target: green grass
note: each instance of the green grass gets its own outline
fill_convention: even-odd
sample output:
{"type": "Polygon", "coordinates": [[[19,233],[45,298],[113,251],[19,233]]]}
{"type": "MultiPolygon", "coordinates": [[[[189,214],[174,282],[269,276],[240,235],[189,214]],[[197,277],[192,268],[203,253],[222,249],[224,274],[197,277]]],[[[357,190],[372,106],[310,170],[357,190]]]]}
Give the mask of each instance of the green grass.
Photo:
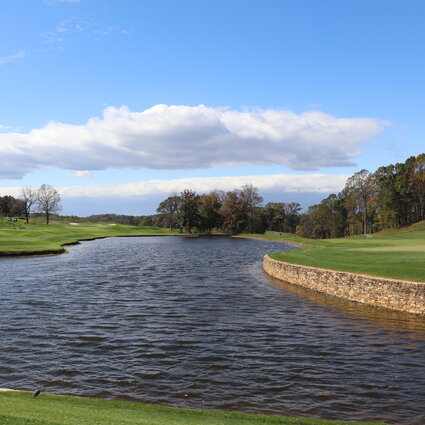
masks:
{"type": "Polygon", "coordinates": [[[15,222],[8,222],[4,219],[0,221],[0,255],[20,255],[41,253],[59,253],[64,251],[63,245],[75,243],[81,240],[88,240],[102,237],[176,235],[178,232],[170,232],[169,230],[153,226],[134,226],[109,223],[97,223],[78,221],[78,224],[69,224],[74,221],[52,220],[49,225],[44,224],[42,217],[31,220],[28,225],[22,220],[15,222]]]}
{"type": "Polygon", "coordinates": [[[160,406],[126,401],[118,401],[42,394],[37,398],[31,397],[31,393],[6,391],[0,393],[0,424],[5,425],[141,425],[281,425],[367,425],[363,422],[330,421],[317,419],[308,419],[248,414],[236,412],[198,410],[160,406]]]}
{"type": "Polygon", "coordinates": [[[417,281],[425,281],[425,221],[402,229],[377,233],[369,237],[362,235],[344,238],[319,240],[300,238],[290,234],[280,234],[276,232],[267,232],[263,235],[251,235],[260,238],[285,241],[303,246],[299,249],[270,254],[273,259],[310,266],[350,272],[417,281]]]}

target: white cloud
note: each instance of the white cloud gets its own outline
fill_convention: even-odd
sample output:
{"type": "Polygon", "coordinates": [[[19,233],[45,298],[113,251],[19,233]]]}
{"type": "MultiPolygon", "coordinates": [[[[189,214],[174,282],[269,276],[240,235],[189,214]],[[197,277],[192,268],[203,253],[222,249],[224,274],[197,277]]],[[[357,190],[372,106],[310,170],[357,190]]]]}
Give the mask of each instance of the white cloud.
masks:
{"type": "Polygon", "coordinates": [[[59,188],[61,195],[66,198],[141,198],[161,194],[178,193],[188,188],[200,193],[205,193],[215,190],[233,190],[247,184],[252,184],[261,190],[272,191],[322,193],[339,192],[344,186],[349,175],[345,174],[330,175],[320,174],[299,174],[295,175],[283,174],[275,174],[273,175],[217,177],[208,177],[188,178],[169,180],[157,180],[120,184],[112,184],[81,186],[72,186],[59,188]]]}
{"type": "Polygon", "coordinates": [[[79,170],[81,171],[77,171],[74,173],[68,174],[68,177],[75,179],[84,178],[92,178],[94,177],[92,173],[92,172],[85,170],[79,170]]]}
{"type": "Polygon", "coordinates": [[[26,53],[25,51],[20,51],[8,56],[0,57],[0,66],[5,65],[9,63],[15,62],[25,57],[26,53]]]}
{"type": "MultiPolygon", "coordinates": [[[[160,199],[164,199],[172,193],[178,193],[187,188],[193,189],[198,193],[207,193],[213,190],[222,190],[226,191],[240,188],[245,184],[252,184],[259,188],[261,194],[269,201],[296,201],[306,205],[318,202],[332,192],[336,193],[342,190],[349,175],[345,174],[326,175],[322,174],[301,174],[293,175],[278,174],[274,175],[227,177],[195,178],[188,178],[172,180],[156,180],[119,184],[111,184],[80,186],[57,187],[62,197],[65,209],[64,214],[88,215],[98,213],[110,212],[132,214],[150,214],[154,212],[160,199]]],[[[0,191],[0,196],[7,195],[19,197],[21,193],[21,187],[2,187],[0,191]]]]}
{"type": "Polygon", "coordinates": [[[102,118],[92,118],[84,125],[72,125],[59,122],[49,122],[46,126],[33,130],[26,134],[13,132],[0,134],[0,144],[2,148],[2,156],[0,160],[0,178],[19,178],[26,173],[40,168],[53,167],[74,170],[100,170],[108,168],[193,169],[220,166],[277,165],[285,166],[295,170],[316,170],[322,167],[351,166],[351,160],[360,154],[363,146],[367,140],[380,134],[387,123],[371,118],[338,118],[320,111],[310,111],[298,115],[292,112],[273,109],[242,112],[223,108],[157,105],[142,112],[132,112],[126,107],[117,108],[109,107],[105,109],[102,118]]]}

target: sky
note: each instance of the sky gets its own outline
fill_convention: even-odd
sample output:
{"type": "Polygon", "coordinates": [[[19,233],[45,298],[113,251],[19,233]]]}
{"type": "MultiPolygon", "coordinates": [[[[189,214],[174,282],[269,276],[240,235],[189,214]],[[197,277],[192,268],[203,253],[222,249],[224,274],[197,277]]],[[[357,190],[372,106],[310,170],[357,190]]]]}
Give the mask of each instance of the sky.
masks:
{"type": "Polygon", "coordinates": [[[84,216],[105,213],[141,215],[154,213],[161,200],[188,187],[202,194],[215,189],[232,190],[248,183],[258,187],[265,202],[300,202],[304,208],[343,188],[348,177],[362,169],[375,170],[380,166],[401,161],[425,151],[424,125],[425,97],[425,2],[421,0],[398,1],[388,0],[211,0],[13,0],[0,3],[0,194],[19,195],[22,186],[38,187],[44,183],[55,186],[62,195],[63,214],[84,216]]]}

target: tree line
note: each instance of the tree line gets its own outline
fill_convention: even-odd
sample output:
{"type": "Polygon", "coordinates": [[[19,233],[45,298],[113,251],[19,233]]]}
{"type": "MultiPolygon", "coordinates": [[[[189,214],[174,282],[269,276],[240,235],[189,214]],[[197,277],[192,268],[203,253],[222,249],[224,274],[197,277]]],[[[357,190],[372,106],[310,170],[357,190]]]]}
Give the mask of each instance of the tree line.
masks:
{"type": "MultiPolygon", "coordinates": [[[[257,188],[250,184],[232,191],[215,190],[205,194],[197,194],[194,190],[186,189],[179,194],[175,193],[162,200],[157,209],[157,214],[145,216],[134,216],[110,214],[94,215],[85,219],[95,221],[111,221],[133,225],[166,227],[190,233],[196,232],[209,234],[216,232],[229,234],[248,233],[263,233],[267,230],[294,233],[301,237],[318,238],[335,238],[364,233],[373,233],[380,230],[405,226],[425,219],[425,152],[417,156],[411,156],[404,162],[380,167],[374,173],[364,169],[350,177],[342,191],[336,194],[331,194],[319,203],[311,206],[303,214],[299,203],[272,202],[262,205],[263,199],[257,188]]],[[[47,225],[51,214],[57,213],[61,210],[59,193],[50,185],[42,184],[39,189],[24,187],[19,198],[7,195],[0,197],[0,214],[7,217],[24,215],[27,223],[32,212],[44,213],[47,225]]]]}
{"type": "Polygon", "coordinates": [[[300,223],[295,230],[298,236],[316,238],[335,238],[364,233],[373,233],[384,229],[401,227],[425,220],[425,153],[416,156],[411,156],[405,162],[382,166],[372,173],[364,169],[356,173],[348,179],[344,189],[339,193],[330,195],[319,203],[311,206],[300,218],[300,223]]]}
{"type": "Polygon", "coordinates": [[[24,216],[27,224],[29,221],[30,213],[36,212],[43,213],[46,219],[46,223],[49,224],[49,221],[52,214],[55,214],[61,211],[60,198],[59,192],[53,187],[47,184],[42,184],[38,189],[27,187],[22,188],[21,194],[18,198],[8,195],[0,197],[0,214],[6,218],[18,216],[19,217],[24,216]]]}
{"type": "Polygon", "coordinates": [[[194,190],[186,189],[179,194],[173,194],[161,202],[158,207],[156,216],[143,217],[140,224],[145,225],[155,225],[172,229],[184,230],[188,233],[199,232],[211,234],[213,232],[222,232],[227,234],[250,233],[263,233],[267,230],[274,230],[282,232],[294,232],[296,227],[299,222],[300,204],[296,203],[268,203],[264,206],[259,205],[264,201],[257,189],[251,184],[246,184],[242,188],[227,192],[216,190],[206,194],[197,194],[194,190]]]}

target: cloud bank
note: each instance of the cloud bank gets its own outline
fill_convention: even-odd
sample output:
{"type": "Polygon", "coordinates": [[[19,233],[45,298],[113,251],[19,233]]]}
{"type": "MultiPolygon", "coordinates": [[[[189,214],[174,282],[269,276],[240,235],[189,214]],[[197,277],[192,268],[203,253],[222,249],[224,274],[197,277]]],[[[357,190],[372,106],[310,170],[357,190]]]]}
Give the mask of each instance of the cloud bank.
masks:
{"type": "MultiPolygon", "coordinates": [[[[272,175],[248,176],[208,177],[186,178],[170,180],[152,180],[148,181],[118,184],[111,184],[62,187],[58,189],[62,197],[67,198],[112,198],[116,199],[129,198],[145,198],[158,195],[167,195],[175,192],[179,193],[185,189],[191,189],[199,193],[205,193],[215,190],[231,190],[239,188],[246,184],[252,184],[262,191],[270,191],[290,193],[321,193],[325,194],[342,190],[350,174],[336,174],[332,175],[318,174],[274,174],[272,175]]],[[[14,186],[14,188],[0,188],[0,195],[10,194],[14,196],[19,196],[21,189],[14,186]]]]}
{"type": "Polygon", "coordinates": [[[102,170],[108,168],[193,169],[220,166],[277,165],[285,166],[295,170],[316,170],[320,168],[353,165],[352,159],[359,155],[365,142],[381,133],[386,123],[372,118],[338,118],[320,111],[311,111],[300,114],[276,109],[241,111],[203,106],[177,106],[158,105],[141,112],[133,112],[124,106],[119,108],[109,107],[104,110],[102,118],[92,118],[84,125],[74,125],[58,122],[50,122],[45,126],[26,133],[0,133],[0,143],[2,154],[0,161],[0,178],[20,178],[26,173],[42,168],[53,167],[74,170],[102,170]]]}

